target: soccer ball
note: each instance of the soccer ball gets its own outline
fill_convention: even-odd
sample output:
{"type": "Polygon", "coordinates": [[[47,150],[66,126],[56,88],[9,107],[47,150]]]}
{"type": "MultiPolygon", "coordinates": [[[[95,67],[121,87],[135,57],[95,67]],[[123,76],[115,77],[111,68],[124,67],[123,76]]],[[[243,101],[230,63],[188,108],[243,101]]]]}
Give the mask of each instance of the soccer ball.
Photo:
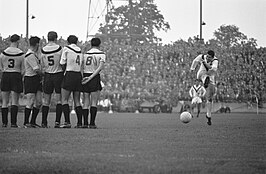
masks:
{"type": "Polygon", "coordinates": [[[192,117],[192,116],[189,112],[185,111],[181,113],[180,116],[180,120],[184,123],[189,123],[191,121],[192,117]]]}

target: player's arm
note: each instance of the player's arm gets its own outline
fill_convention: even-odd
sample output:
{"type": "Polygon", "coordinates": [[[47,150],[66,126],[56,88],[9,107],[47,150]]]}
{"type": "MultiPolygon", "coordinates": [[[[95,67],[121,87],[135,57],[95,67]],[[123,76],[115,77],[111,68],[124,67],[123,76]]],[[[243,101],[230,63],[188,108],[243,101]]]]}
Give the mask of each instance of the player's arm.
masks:
{"type": "Polygon", "coordinates": [[[189,94],[192,99],[193,96],[193,87],[191,87],[189,91],[189,94]]]}
{"type": "Polygon", "coordinates": [[[101,70],[103,70],[105,61],[105,55],[101,57],[99,65],[95,71],[94,71],[92,75],[86,78],[82,83],[85,84],[91,80],[93,78],[100,73],[101,70]]]}
{"type": "Polygon", "coordinates": [[[65,72],[66,68],[67,59],[67,55],[68,53],[66,49],[64,48],[62,52],[61,59],[60,60],[60,64],[64,72],[65,72]]]}
{"type": "Polygon", "coordinates": [[[194,71],[197,66],[202,60],[201,59],[201,55],[198,55],[192,62],[190,69],[190,71],[194,71]]]}
{"type": "Polygon", "coordinates": [[[24,75],[25,73],[25,68],[24,55],[21,57],[21,68],[20,66],[21,70],[21,74],[24,75]]]}
{"type": "Polygon", "coordinates": [[[201,88],[202,92],[202,96],[205,96],[206,92],[206,89],[202,86],[201,88]]]}
{"type": "Polygon", "coordinates": [[[2,52],[0,55],[0,72],[4,71],[2,70],[3,68],[2,62],[3,56],[2,52]]]}
{"type": "Polygon", "coordinates": [[[28,56],[27,60],[28,59],[29,66],[30,65],[35,73],[41,75],[42,73],[40,66],[39,66],[37,61],[34,55],[33,54],[29,56],[28,56]]]}

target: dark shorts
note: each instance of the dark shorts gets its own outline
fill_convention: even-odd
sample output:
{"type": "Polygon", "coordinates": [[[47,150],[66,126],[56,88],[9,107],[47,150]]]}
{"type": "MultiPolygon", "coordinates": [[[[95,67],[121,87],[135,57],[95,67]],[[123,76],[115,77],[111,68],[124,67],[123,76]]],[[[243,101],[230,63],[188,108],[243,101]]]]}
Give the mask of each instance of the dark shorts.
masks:
{"type": "Polygon", "coordinates": [[[21,73],[17,72],[3,72],[1,83],[1,91],[13,91],[17,93],[22,93],[23,91],[23,84],[22,77],[21,73]]]}
{"type": "MultiPolygon", "coordinates": [[[[98,74],[87,83],[85,85],[81,85],[83,86],[83,92],[89,93],[97,91],[101,91],[102,90],[101,81],[100,74],[98,74]]],[[[84,77],[88,77],[92,75],[92,73],[84,73],[83,75],[84,77]]]]}
{"type": "Polygon", "coordinates": [[[38,92],[36,91],[42,91],[42,87],[41,78],[39,75],[34,75],[36,76],[24,76],[24,93],[26,94],[30,93],[34,93],[34,94],[38,92]]]}
{"type": "Polygon", "coordinates": [[[44,78],[44,82],[43,87],[44,93],[48,94],[52,94],[54,90],[56,94],[57,93],[61,93],[61,86],[64,75],[63,71],[58,73],[45,73],[44,78]]]}
{"type": "Polygon", "coordinates": [[[77,91],[81,92],[82,90],[82,83],[81,85],[82,76],[80,72],[67,71],[63,79],[61,87],[66,90],[71,91],[77,91]]]}

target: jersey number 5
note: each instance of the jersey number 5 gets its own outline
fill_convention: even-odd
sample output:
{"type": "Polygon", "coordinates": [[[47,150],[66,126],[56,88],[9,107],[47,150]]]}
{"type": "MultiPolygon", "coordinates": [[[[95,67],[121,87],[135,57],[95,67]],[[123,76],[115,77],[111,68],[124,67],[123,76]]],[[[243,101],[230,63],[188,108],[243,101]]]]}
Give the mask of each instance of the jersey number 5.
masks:
{"type": "Polygon", "coordinates": [[[47,57],[48,61],[48,65],[51,66],[55,65],[54,64],[54,58],[53,60],[54,56],[52,55],[47,57]]]}

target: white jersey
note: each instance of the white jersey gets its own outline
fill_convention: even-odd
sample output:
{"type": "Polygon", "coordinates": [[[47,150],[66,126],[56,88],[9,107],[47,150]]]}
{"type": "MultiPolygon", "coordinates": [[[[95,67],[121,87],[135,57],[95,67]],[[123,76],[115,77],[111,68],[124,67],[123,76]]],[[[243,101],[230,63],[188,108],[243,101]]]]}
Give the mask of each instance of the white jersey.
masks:
{"type": "Polygon", "coordinates": [[[206,77],[209,76],[210,78],[210,83],[215,84],[215,77],[218,66],[218,60],[215,56],[212,60],[213,61],[207,62],[206,56],[207,58],[207,55],[200,54],[202,55],[198,55],[193,61],[190,69],[192,70],[196,70],[195,69],[200,62],[200,67],[197,73],[197,78],[202,80],[204,82],[206,77]],[[204,61],[211,66],[211,67],[212,68],[207,70],[207,69],[202,62],[204,61]],[[209,74],[207,74],[209,70],[213,70],[214,73],[207,75],[209,74]]]}
{"type": "Polygon", "coordinates": [[[25,69],[25,76],[34,76],[38,74],[34,71],[36,70],[41,70],[41,66],[40,61],[36,54],[36,53],[29,49],[26,54],[25,57],[24,61],[25,69]]]}
{"type": "Polygon", "coordinates": [[[81,71],[82,59],[81,49],[77,46],[75,44],[71,44],[63,48],[62,56],[61,57],[60,64],[62,65],[66,64],[66,71],[70,71],[79,72],[81,71]]]}
{"type": "Polygon", "coordinates": [[[84,67],[83,72],[86,73],[92,73],[99,67],[100,63],[101,62],[105,63],[106,59],[106,57],[105,53],[96,48],[93,48],[91,49],[85,53],[84,58],[84,67]]]}
{"type": "Polygon", "coordinates": [[[206,90],[203,86],[199,85],[199,86],[194,85],[190,88],[189,93],[190,97],[192,97],[192,104],[195,103],[202,103],[202,101],[201,97],[202,97],[206,94],[206,90]]]}
{"type": "Polygon", "coordinates": [[[8,47],[8,48],[4,50],[2,54],[0,56],[0,70],[2,70],[4,72],[20,72],[20,73],[24,71],[24,55],[23,51],[15,47],[8,47]]]}
{"type": "Polygon", "coordinates": [[[62,72],[63,70],[60,64],[60,61],[62,53],[62,47],[56,44],[51,42],[52,43],[48,43],[45,47],[43,47],[41,51],[42,53],[41,59],[42,57],[42,63],[44,67],[45,72],[48,73],[55,73],[62,72]]]}

